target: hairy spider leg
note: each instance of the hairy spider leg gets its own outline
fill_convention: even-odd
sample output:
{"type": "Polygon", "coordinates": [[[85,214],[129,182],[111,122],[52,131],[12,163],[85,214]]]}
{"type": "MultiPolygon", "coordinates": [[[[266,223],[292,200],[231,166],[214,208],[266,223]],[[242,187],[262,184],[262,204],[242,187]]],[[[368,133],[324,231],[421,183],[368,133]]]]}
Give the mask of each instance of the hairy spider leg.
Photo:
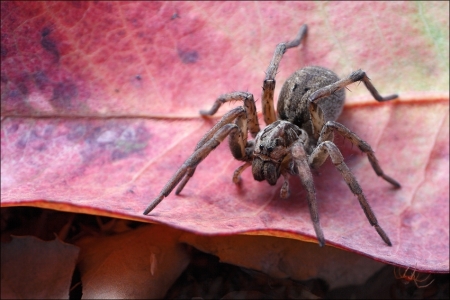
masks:
{"type": "Polygon", "coordinates": [[[208,135],[214,129],[215,132],[211,138],[203,143],[183,164],[172,177],[159,194],[149,205],[144,212],[145,215],[152,211],[162,200],[170,194],[170,193],[187,174],[194,174],[190,171],[196,168],[200,162],[204,159],[231,133],[239,130],[238,126],[234,124],[230,124],[231,121],[240,115],[244,115],[246,110],[242,107],[237,107],[225,115],[219,123],[221,126],[214,127],[206,134],[208,135]]]}
{"type": "MultiPolygon", "coordinates": [[[[254,139],[260,130],[254,98],[251,93],[243,92],[233,92],[231,93],[224,94],[218,97],[209,111],[201,110],[200,114],[204,116],[211,116],[215,114],[222,104],[233,101],[243,101],[243,107],[246,113],[239,116],[231,116],[231,119],[225,115],[198,143],[195,150],[199,149],[204,143],[210,139],[219,128],[235,119],[235,124],[239,127],[239,131],[235,134],[230,135],[229,144],[231,150],[234,157],[239,160],[249,160],[246,153],[247,143],[247,132],[248,130],[254,139]]],[[[177,188],[175,193],[176,195],[180,194],[183,189],[195,172],[196,168],[191,168],[186,174],[177,188]]],[[[238,179],[239,176],[245,168],[243,168],[237,176],[238,179]]],[[[234,181],[236,175],[233,175],[233,181],[234,181]]]]}
{"type": "Polygon", "coordinates": [[[380,236],[387,245],[392,246],[391,242],[384,230],[379,225],[374,213],[366,199],[358,182],[345,163],[342,154],[334,143],[330,141],[324,141],[316,147],[309,157],[309,165],[314,168],[320,166],[329,156],[335,166],[339,171],[343,177],[353,194],[356,195],[365,214],[370,223],[376,230],[380,236]]]}
{"type": "Polygon", "coordinates": [[[313,179],[312,174],[309,167],[307,153],[305,152],[304,145],[301,141],[298,140],[292,145],[291,150],[292,158],[303,186],[307,192],[307,199],[311,218],[318,241],[320,247],[323,247],[325,244],[325,240],[323,232],[320,223],[318,210],[316,198],[316,193],[313,179]]]}
{"type": "Polygon", "coordinates": [[[382,97],[375,88],[370,81],[365,72],[360,69],[351,73],[348,77],[340,80],[334,83],[327,86],[321,88],[316,91],[309,96],[309,101],[313,102],[317,102],[321,98],[332,95],[334,93],[338,90],[343,88],[355,82],[362,81],[375,99],[380,102],[392,100],[398,98],[397,94],[390,95],[385,97],[382,97]]]}
{"type": "MultiPolygon", "coordinates": [[[[243,105],[246,111],[247,117],[247,125],[250,132],[254,139],[260,130],[254,98],[252,94],[247,92],[233,92],[231,93],[223,94],[217,98],[212,107],[209,111],[201,110],[200,114],[204,116],[213,116],[218,110],[221,105],[227,102],[236,101],[243,101],[243,105]]],[[[207,139],[207,135],[198,143],[200,144],[203,140],[207,139]]]]}
{"type": "MultiPolygon", "coordinates": [[[[374,152],[369,144],[360,138],[357,134],[353,132],[343,125],[337,122],[333,121],[328,121],[323,127],[319,137],[318,144],[319,144],[327,140],[331,140],[330,137],[333,133],[335,131],[355,145],[363,152],[367,154],[370,163],[373,169],[377,175],[394,186],[396,188],[400,188],[401,186],[398,182],[389,176],[385,174],[381,168],[377,159],[374,152]]],[[[317,168],[322,164],[315,164],[311,167],[317,168]]]]}
{"type": "Polygon", "coordinates": [[[240,176],[244,170],[251,166],[253,164],[250,162],[246,162],[246,163],[242,165],[235,170],[233,174],[233,179],[232,179],[235,184],[238,184],[240,181],[240,176]]]}
{"type": "Polygon", "coordinates": [[[280,62],[283,56],[287,49],[292,48],[299,46],[301,42],[305,36],[307,32],[307,25],[305,24],[301,26],[301,27],[296,37],[292,41],[285,43],[281,43],[277,45],[274,54],[266,72],[266,76],[263,84],[262,107],[262,111],[264,116],[264,120],[267,126],[277,120],[273,103],[274,99],[274,92],[276,83],[275,78],[280,62]]]}

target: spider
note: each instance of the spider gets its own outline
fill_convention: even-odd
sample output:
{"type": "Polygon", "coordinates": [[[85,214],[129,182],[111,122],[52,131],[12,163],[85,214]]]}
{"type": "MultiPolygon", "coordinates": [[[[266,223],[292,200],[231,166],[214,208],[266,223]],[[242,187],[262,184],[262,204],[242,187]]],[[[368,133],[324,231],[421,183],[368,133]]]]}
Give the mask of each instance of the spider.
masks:
{"type": "Polygon", "coordinates": [[[413,281],[416,287],[419,288],[425,288],[431,285],[434,281],[434,279],[427,284],[425,285],[420,285],[419,283],[425,282],[430,279],[431,274],[421,279],[418,278],[423,274],[421,273],[416,273],[416,269],[412,269],[412,273],[408,274],[409,267],[405,269],[404,270],[403,275],[401,272],[401,268],[395,266],[394,270],[394,274],[395,278],[401,280],[401,281],[404,285],[408,285],[411,281],[413,281]]]}
{"type": "Polygon", "coordinates": [[[202,116],[213,116],[222,104],[232,101],[242,101],[243,105],[235,108],[225,114],[213,128],[208,131],[197,144],[194,151],[163,188],[159,195],[150,203],[144,212],[145,216],[150,212],[178,185],[176,192],[177,196],[192,176],[200,162],[205,158],[228,136],[229,147],[234,158],[244,162],[233,174],[233,182],[238,184],[242,172],[251,165],[254,179],[258,181],[265,181],[274,186],[281,175],[284,180],[280,192],[281,199],[290,196],[289,179],[291,175],[298,176],[307,193],[307,200],[314,229],[320,246],[325,246],[325,238],[320,224],[316,198],[316,193],[310,168],[318,169],[329,156],[333,163],[342,175],[352,192],[356,195],[367,218],[387,245],[392,246],[390,239],[379,224],[356,179],[344,162],[342,154],[333,142],[335,132],[339,133],[366,154],[376,174],[397,188],[401,185],[383,172],[370,145],[343,125],[335,121],[342,111],[345,97],[345,87],[351,83],[362,81],[375,99],[380,102],[396,99],[397,95],[382,97],[371,83],[365,72],[361,70],[355,71],[341,81],[334,72],[320,66],[311,66],[300,69],[291,75],[282,87],[277,105],[278,119],[276,117],[273,104],[276,74],[282,57],[287,49],[299,46],[307,31],[307,26],[303,25],[295,38],[290,42],[278,44],[263,81],[262,106],[264,120],[267,125],[262,131],[259,126],[254,98],[250,92],[233,92],[219,96],[209,111],[199,111],[202,116]],[[248,141],[248,130],[254,139],[248,141]]]}

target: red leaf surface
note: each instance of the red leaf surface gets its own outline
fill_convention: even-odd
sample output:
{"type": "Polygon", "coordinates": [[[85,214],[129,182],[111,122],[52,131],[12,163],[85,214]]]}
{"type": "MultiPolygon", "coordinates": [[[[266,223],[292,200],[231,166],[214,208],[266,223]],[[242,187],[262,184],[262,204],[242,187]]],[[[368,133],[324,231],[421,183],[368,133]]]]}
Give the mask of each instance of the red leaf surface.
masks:
{"type": "MultiPolygon", "coordinates": [[[[378,105],[363,87],[351,86],[346,109],[339,120],[372,145],[384,170],[402,184],[402,189],[396,191],[374,174],[366,157],[339,137],[337,142],[383,227],[393,242],[393,248],[385,246],[366,219],[357,201],[331,163],[327,162],[315,175],[321,221],[328,244],[357,252],[382,261],[405,266],[415,265],[421,271],[446,272],[449,268],[449,226],[448,3],[251,3],[160,3],[82,2],[77,4],[52,2],[25,3],[2,2],[1,100],[2,114],[2,169],[1,188],[2,206],[30,205],[70,211],[100,214],[165,224],[203,234],[264,234],[312,240],[314,235],[304,194],[297,178],[292,179],[292,196],[286,200],[279,199],[280,182],[276,187],[254,181],[249,171],[244,172],[241,186],[231,183],[232,171],[241,164],[232,159],[226,144],[219,146],[200,166],[180,197],[170,195],[147,217],[142,216],[143,210],[192,151],[200,137],[217,121],[199,118],[198,110],[210,107],[217,96],[228,91],[241,90],[253,92],[258,100],[264,73],[277,43],[291,39],[303,23],[309,24],[308,36],[303,46],[286,52],[277,75],[278,90],[289,74],[304,65],[323,65],[343,76],[361,67],[382,94],[400,93],[400,101],[378,105]]],[[[232,107],[224,106],[219,115],[232,107]]]]}

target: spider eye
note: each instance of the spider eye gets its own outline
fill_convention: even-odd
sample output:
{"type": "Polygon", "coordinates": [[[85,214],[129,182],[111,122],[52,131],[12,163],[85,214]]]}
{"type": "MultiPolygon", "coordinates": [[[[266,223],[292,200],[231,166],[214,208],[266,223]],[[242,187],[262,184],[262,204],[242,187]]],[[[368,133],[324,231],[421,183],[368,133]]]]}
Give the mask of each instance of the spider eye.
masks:
{"type": "Polygon", "coordinates": [[[265,147],[261,144],[259,145],[259,149],[262,151],[264,148],[265,147]]]}

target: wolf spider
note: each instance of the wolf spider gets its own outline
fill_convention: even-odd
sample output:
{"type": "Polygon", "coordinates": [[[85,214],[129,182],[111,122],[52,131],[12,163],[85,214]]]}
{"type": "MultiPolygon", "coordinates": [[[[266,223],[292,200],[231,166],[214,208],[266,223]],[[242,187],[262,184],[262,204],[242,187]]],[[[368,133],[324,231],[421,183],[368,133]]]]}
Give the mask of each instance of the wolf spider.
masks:
{"type": "Polygon", "coordinates": [[[344,162],[343,156],[333,141],[335,132],[339,133],[366,154],[376,174],[397,188],[401,185],[383,172],[370,145],[343,125],[335,121],[342,111],[345,97],[344,88],[351,83],[362,81],[375,99],[380,102],[396,99],[397,95],[382,97],[362,70],[355,71],[341,81],[334,72],[322,67],[312,66],[303,68],[292,74],[282,87],[277,105],[278,119],[275,114],[273,102],[275,85],[275,76],[282,57],[287,49],[296,47],[300,44],[307,32],[307,26],[303,25],[294,40],[277,45],[263,82],[262,107],[266,127],[260,131],[254,98],[250,92],[235,92],[221,95],[209,111],[200,111],[201,116],[213,116],[222,104],[236,100],[243,101],[243,105],[235,108],[225,114],[215,126],[206,133],[198,143],[193,153],[176,172],[144,212],[146,216],[178,185],[176,194],[180,193],[195,171],[200,162],[228,136],[230,150],[235,159],[243,161],[243,165],[236,169],[233,176],[233,182],[238,183],[242,172],[251,165],[254,179],[258,181],[266,180],[270,185],[275,185],[279,177],[283,175],[284,181],[280,193],[281,198],[286,198],[290,195],[289,184],[290,175],[299,176],[302,184],[306,190],[310,214],[320,247],[325,244],[324,235],[320,225],[316,199],[316,193],[310,168],[319,168],[329,156],[343,177],[352,192],[356,195],[367,218],[387,245],[392,245],[387,235],[379,224],[356,179],[344,162]],[[254,139],[248,140],[248,130],[254,139]]]}

